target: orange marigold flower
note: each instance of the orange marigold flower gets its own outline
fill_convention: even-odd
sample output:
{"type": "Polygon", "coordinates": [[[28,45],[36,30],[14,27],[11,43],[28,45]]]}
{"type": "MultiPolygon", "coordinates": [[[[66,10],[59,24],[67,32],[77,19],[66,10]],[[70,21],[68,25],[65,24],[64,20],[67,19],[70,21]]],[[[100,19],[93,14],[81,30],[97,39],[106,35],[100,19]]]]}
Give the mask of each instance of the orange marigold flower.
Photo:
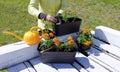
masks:
{"type": "Polygon", "coordinates": [[[50,37],[53,37],[54,35],[51,31],[49,34],[50,37]]]}
{"type": "Polygon", "coordinates": [[[68,11],[65,9],[64,12],[65,13],[68,11]]]}
{"type": "Polygon", "coordinates": [[[85,34],[89,31],[85,28],[82,29],[82,34],[85,34]]]}
{"type": "Polygon", "coordinates": [[[43,34],[42,35],[43,38],[48,38],[50,36],[46,33],[45,33],[43,34]]]}
{"type": "Polygon", "coordinates": [[[71,46],[72,45],[74,44],[74,40],[70,40],[69,42],[71,46]]]}
{"type": "Polygon", "coordinates": [[[54,38],[53,41],[55,42],[59,42],[58,38],[54,38]]]}
{"type": "Polygon", "coordinates": [[[58,42],[53,43],[57,46],[61,45],[60,44],[59,40],[58,42]]]}
{"type": "Polygon", "coordinates": [[[85,44],[86,46],[90,46],[91,42],[92,41],[86,41],[85,44]]]}
{"type": "Polygon", "coordinates": [[[68,40],[73,40],[72,36],[70,36],[69,35],[68,40]]]}

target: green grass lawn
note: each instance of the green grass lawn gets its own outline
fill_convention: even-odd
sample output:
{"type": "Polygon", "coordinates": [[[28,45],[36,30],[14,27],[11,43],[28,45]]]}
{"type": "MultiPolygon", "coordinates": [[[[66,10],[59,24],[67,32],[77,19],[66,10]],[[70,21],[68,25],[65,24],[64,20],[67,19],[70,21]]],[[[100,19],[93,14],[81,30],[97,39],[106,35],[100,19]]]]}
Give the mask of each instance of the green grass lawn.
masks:
{"type": "Polygon", "coordinates": [[[12,43],[19,41],[20,40],[16,40],[18,39],[11,37],[13,36],[3,34],[2,32],[5,31],[10,31],[17,34],[22,37],[24,33],[25,32],[29,30],[29,28],[35,25],[37,25],[37,19],[36,19],[32,16],[28,14],[27,9],[27,5],[28,7],[29,0],[22,0],[24,1],[18,0],[0,0],[0,18],[1,16],[0,21],[0,46],[3,45],[9,44],[12,43]]]}
{"type": "Polygon", "coordinates": [[[0,72],[8,72],[7,69],[3,69],[5,70],[0,70],[0,72]]]}
{"type": "MultiPolygon", "coordinates": [[[[120,0],[68,0],[68,1],[67,5],[69,9],[77,10],[76,11],[79,17],[80,18],[82,19],[82,23],[81,25],[82,29],[84,27],[88,28],[90,27],[95,28],[97,26],[102,25],[113,28],[114,29],[120,30],[120,0]]],[[[29,0],[22,0],[24,1],[18,0],[0,0],[0,46],[13,43],[16,42],[20,41],[19,40],[9,35],[6,35],[1,32],[6,31],[10,31],[17,34],[18,35],[22,37],[23,37],[23,34],[27,31],[33,26],[37,25],[37,19],[32,16],[28,14],[27,9],[27,5],[28,7],[29,0]]]]}

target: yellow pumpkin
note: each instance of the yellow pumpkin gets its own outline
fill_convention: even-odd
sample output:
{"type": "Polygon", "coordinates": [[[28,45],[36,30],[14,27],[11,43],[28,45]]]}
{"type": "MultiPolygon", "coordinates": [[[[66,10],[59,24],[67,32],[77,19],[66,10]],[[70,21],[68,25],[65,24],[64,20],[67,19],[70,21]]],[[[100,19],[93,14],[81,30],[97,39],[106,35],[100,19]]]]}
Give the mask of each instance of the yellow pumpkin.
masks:
{"type": "Polygon", "coordinates": [[[11,32],[4,32],[5,34],[9,34],[13,36],[14,36],[20,40],[24,41],[29,45],[33,45],[39,43],[42,37],[40,36],[38,32],[34,31],[34,29],[39,29],[43,32],[41,28],[36,26],[33,27],[29,30],[31,31],[26,32],[23,37],[24,38],[22,38],[15,34],[11,32]]]}

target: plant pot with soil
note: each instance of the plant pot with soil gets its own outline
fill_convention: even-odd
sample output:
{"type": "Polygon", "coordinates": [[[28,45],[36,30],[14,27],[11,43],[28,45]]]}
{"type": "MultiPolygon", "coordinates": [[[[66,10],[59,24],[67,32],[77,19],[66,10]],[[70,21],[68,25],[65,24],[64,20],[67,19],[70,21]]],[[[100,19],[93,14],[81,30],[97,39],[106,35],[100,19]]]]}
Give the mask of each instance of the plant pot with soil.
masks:
{"type": "Polygon", "coordinates": [[[90,48],[93,44],[92,40],[93,36],[91,33],[91,29],[89,29],[83,28],[80,33],[79,31],[77,34],[78,38],[77,36],[77,41],[76,41],[79,48],[78,47],[79,52],[81,50],[85,50],[83,51],[90,49],[90,48]]]}
{"type": "Polygon", "coordinates": [[[48,37],[49,38],[43,38],[45,39],[41,40],[41,42],[38,48],[38,50],[40,54],[41,61],[44,63],[73,63],[75,58],[76,51],[77,51],[75,43],[71,36],[70,36],[67,38],[69,39],[64,42],[59,42],[58,38],[54,38],[52,39],[48,37]]]}
{"type": "Polygon", "coordinates": [[[54,28],[55,31],[55,35],[58,36],[59,36],[72,33],[77,32],[79,32],[80,26],[80,25],[82,21],[80,18],[78,18],[75,11],[65,10],[64,11],[61,15],[62,16],[58,18],[59,20],[59,22],[55,24],[55,30],[54,28]]]}

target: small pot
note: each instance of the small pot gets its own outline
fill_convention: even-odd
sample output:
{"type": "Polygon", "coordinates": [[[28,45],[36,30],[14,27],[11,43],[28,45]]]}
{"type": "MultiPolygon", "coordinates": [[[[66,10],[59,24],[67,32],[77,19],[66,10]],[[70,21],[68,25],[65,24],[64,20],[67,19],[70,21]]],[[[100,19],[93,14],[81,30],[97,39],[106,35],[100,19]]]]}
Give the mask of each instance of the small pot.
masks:
{"type": "Polygon", "coordinates": [[[91,48],[89,47],[85,47],[81,45],[80,46],[76,40],[76,43],[78,47],[78,49],[77,47],[78,51],[86,56],[89,56],[87,52],[85,51],[91,48]]]}

